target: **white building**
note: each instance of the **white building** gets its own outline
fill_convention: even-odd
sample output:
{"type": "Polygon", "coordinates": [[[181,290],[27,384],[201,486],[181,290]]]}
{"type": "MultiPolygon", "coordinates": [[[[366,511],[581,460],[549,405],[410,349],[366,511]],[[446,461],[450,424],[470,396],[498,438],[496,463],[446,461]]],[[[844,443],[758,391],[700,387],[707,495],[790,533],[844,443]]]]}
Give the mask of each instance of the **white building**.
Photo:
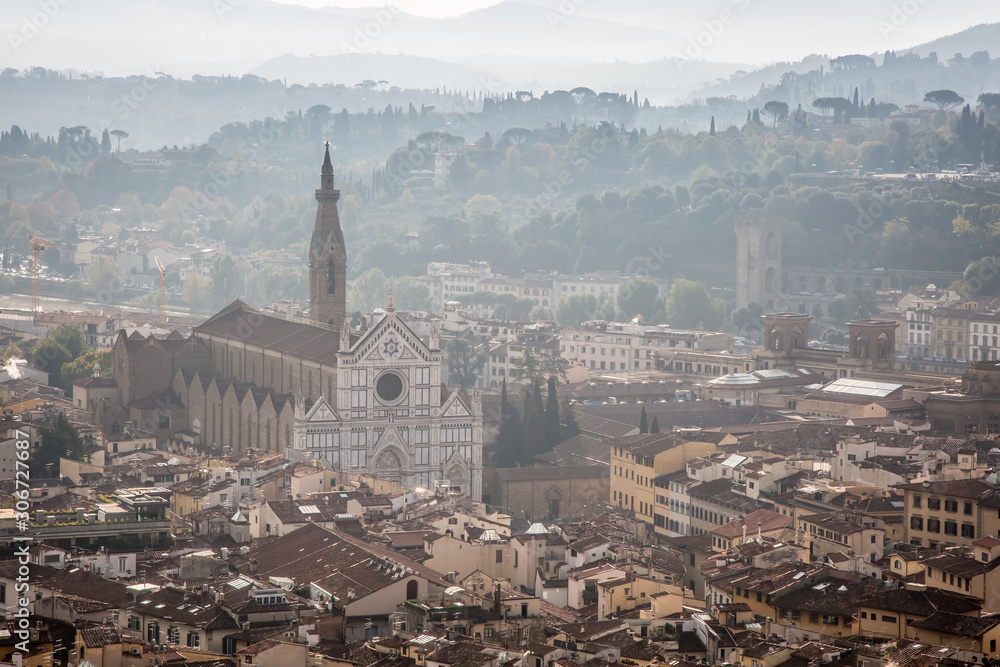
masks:
{"type": "Polygon", "coordinates": [[[303,400],[297,400],[294,428],[294,447],[312,459],[321,459],[333,470],[362,473],[401,481],[405,488],[431,488],[441,481],[478,501],[482,495],[482,398],[477,390],[467,399],[456,392],[446,396],[442,389],[442,359],[436,332],[432,332],[429,345],[425,345],[397,315],[390,299],[385,316],[351,345],[348,330],[342,332],[338,363],[337,395],[332,402],[322,396],[305,412],[303,400]]]}

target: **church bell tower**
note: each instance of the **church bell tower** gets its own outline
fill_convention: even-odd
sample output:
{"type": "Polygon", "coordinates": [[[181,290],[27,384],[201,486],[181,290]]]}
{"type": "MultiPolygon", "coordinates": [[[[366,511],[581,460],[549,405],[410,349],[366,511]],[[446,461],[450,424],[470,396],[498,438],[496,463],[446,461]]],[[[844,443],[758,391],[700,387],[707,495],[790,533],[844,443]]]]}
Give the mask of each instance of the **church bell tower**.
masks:
{"type": "Polygon", "coordinates": [[[310,319],[319,324],[328,325],[339,331],[346,318],[346,251],[337,208],[340,193],[335,187],[328,141],[321,173],[321,187],[315,191],[318,207],[309,253],[310,309],[310,319]]]}

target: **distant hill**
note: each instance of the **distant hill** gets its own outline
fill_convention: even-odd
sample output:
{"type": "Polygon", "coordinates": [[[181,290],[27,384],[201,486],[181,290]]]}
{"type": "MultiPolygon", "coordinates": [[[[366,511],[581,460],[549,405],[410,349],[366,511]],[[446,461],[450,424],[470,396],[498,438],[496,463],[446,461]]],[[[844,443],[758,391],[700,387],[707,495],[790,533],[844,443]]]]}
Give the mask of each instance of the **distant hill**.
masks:
{"type": "Polygon", "coordinates": [[[957,53],[962,53],[966,58],[973,52],[984,50],[990,51],[993,58],[1000,56],[1000,23],[984,23],[969,28],[960,32],[939,38],[929,42],[915,46],[906,50],[926,57],[930,52],[936,52],[941,61],[946,61],[957,53]]]}
{"type": "Polygon", "coordinates": [[[389,85],[405,88],[432,89],[443,86],[449,89],[479,90],[481,81],[492,80],[506,89],[511,85],[505,80],[488,77],[485,72],[468,67],[431,58],[405,55],[369,54],[363,53],[349,56],[340,55],[305,57],[286,55],[272,59],[250,70],[251,74],[271,80],[284,80],[290,85],[294,84],[307,85],[311,84],[344,83],[351,86],[366,79],[377,81],[386,80],[389,85]]]}

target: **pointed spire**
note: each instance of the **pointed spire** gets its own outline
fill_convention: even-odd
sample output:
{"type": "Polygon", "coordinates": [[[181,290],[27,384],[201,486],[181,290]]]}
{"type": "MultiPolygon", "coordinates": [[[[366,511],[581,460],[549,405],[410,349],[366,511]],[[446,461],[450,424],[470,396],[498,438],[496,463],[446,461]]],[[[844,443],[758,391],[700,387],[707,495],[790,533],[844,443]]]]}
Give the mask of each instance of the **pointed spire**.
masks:
{"type": "Polygon", "coordinates": [[[322,166],[321,175],[332,175],[333,171],[332,164],[330,156],[330,144],[328,140],[325,144],[325,154],[324,161],[322,166]]]}

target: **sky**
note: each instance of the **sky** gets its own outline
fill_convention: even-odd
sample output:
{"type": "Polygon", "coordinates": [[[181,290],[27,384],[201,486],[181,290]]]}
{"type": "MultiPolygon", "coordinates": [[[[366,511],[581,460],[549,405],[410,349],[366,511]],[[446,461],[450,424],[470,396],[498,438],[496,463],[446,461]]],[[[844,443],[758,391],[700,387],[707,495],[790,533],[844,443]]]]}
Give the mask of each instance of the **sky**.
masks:
{"type": "Polygon", "coordinates": [[[335,5],[341,7],[359,8],[364,7],[380,7],[388,5],[398,6],[402,11],[418,16],[437,18],[451,17],[493,5],[501,0],[398,0],[394,3],[390,0],[275,0],[275,2],[298,5],[313,8],[335,5]]]}

